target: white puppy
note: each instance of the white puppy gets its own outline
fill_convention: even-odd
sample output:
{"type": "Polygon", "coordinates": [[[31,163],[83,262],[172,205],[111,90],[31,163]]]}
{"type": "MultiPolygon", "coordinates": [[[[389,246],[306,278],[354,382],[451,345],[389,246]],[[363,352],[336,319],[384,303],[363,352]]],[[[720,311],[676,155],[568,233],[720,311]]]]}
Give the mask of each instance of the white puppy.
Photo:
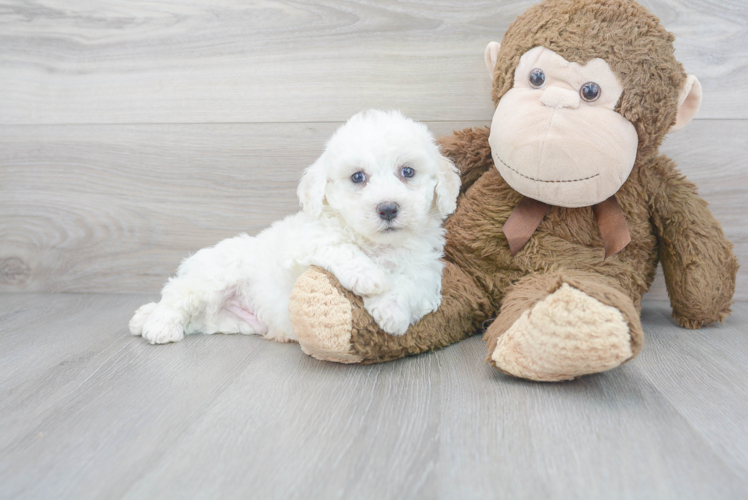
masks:
{"type": "Polygon", "coordinates": [[[260,334],[278,341],[296,340],[289,318],[288,303],[295,280],[313,264],[332,272],[344,287],[364,298],[365,308],[386,332],[402,336],[410,324],[438,308],[440,301],[444,232],[440,223],[454,210],[461,180],[453,164],[439,153],[439,147],[425,125],[413,121],[394,111],[366,110],[355,115],[334,134],[320,158],[305,171],[297,191],[303,210],[278,222],[254,237],[242,234],[201,250],[181,263],[176,276],[163,288],[161,302],[146,304],[137,310],[129,325],[132,334],[141,335],[152,343],[179,342],[187,332],[260,334]]]}

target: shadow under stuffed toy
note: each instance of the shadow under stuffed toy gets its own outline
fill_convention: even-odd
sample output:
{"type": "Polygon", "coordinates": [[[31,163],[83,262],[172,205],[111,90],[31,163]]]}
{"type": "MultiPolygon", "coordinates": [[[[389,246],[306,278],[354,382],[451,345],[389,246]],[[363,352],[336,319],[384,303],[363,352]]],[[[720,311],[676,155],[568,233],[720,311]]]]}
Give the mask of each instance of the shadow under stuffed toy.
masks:
{"type": "Polygon", "coordinates": [[[447,222],[442,306],[397,337],[382,332],[363,308],[361,299],[343,288],[331,274],[313,267],[297,281],[290,303],[291,319],[304,352],[320,359],[342,362],[376,363],[440,348],[470,336],[493,318],[485,333],[489,362],[501,372],[536,381],[559,381],[612,369],[635,357],[642,347],[641,300],[653,281],[658,262],[662,264],[675,320],[685,328],[699,328],[729,315],[738,265],[731,245],[694,186],[677,171],[673,162],[657,151],[666,134],[684,126],[693,118],[701,102],[701,88],[696,77],[688,76],[674,56],[673,38],[647,10],[630,0],[548,0],[527,10],[508,29],[501,45],[493,42],[486,48],[486,61],[493,78],[492,97],[497,108],[491,128],[467,129],[441,140],[442,150],[461,170],[462,190],[456,211],[447,222]]]}

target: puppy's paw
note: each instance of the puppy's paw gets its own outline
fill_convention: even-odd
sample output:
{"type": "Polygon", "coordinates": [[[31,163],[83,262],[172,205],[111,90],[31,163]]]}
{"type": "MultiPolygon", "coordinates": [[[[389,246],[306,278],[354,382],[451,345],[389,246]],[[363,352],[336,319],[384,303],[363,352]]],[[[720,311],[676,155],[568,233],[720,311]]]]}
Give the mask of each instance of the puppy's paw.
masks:
{"type": "Polygon", "coordinates": [[[157,306],[158,304],[154,302],[143,305],[137,309],[129,323],[130,334],[138,336],[142,335],[143,327],[150,316],[157,306]]]}
{"type": "Polygon", "coordinates": [[[362,297],[382,294],[389,289],[388,278],[382,270],[374,268],[369,270],[357,269],[346,272],[337,277],[343,287],[362,297]]]}
{"type": "Polygon", "coordinates": [[[376,297],[375,300],[365,301],[364,305],[366,309],[382,330],[391,335],[401,336],[405,334],[410,324],[410,311],[405,307],[394,297],[385,297],[376,297]]]}
{"type": "Polygon", "coordinates": [[[180,341],[184,336],[184,327],[182,317],[178,312],[171,308],[164,306],[159,306],[154,309],[143,326],[141,335],[152,344],[161,344],[180,341]]]}
{"type": "Polygon", "coordinates": [[[426,315],[437,311],[441,303],[441,295],[439,292],[438,294],[434,294],[430,297],[422,297],[422,299],[419,303],[414,305],[412,303],[411,315],[413,322],[417,322],[426,315]]]}

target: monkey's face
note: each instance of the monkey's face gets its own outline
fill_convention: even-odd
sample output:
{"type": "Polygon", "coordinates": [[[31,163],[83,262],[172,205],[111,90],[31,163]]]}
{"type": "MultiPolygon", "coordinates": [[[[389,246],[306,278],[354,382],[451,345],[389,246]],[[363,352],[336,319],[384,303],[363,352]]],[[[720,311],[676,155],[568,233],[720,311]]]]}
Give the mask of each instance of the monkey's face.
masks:
{"type": "Polygon", "coordinates": [[[568,207],[590,206],[603,201],[616,193],[628,177],[636,160],[638,139],[634,126],[614,109],[624,89],[604,59],[596,58],[583,65],[569,62],[553,51],[542,47],[536,47],[522,55],[514,76],[514,85],[500,100],[494,115],[489,141],[494,161],[502,176],[516,191],[531,198],[553,205],[568,207]]]}

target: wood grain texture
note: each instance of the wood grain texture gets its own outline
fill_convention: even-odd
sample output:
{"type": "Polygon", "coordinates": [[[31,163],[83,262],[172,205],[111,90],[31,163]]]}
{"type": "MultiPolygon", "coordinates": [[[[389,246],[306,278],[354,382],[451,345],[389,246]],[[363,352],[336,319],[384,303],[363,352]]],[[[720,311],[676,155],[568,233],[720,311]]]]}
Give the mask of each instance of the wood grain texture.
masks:
{"type": "Polygon", "coordinates": [[[349,366],[320,362],[304,355],[295,344],[276,344],[257,337],[195,335],[175,345],[151,346],[126,334],[126,321],[139,304],[153,299],[154,295],[0,294],[0,498],[8,498],[549,498],[744,498],[747,494],[748,404],[744,389],[748,383],[748,342],[743,325],[748,321],[748,304],[740,303],[726,324],[694,332],[678,328],[669,318],[666,303],[646,301],[642,318],[648,342],[639,358],[614,371],[561,384],[539,384],[503,377],[484,363],[485,347],[477,336],[442,351],[375,366],[349,366]]]}
{"type": "MultiPolygon", "coordinates": [[[[299,209],[295,191],[300,172],[318,156],[337,123],[277,124],[54,126],[0,126],[0,214],[0,290],[52,292],[113,292],[158,291],[183,258],[203,247],[243,231],[254,234],[274,221],[299,209]]],[[[663,149],[698,186],[731,240],[741,261],[748,261],[748,227],[744,217],[748,210],[748,172],[745,168],[748,121],[700,120],[668,138],[663,149]]],[[[441,135],[463,127],[489,124],[485,122],[429,122],[434,133],[441,135]]],[[[737,298],[748,299],[748,266],[740,271],[737,298]]],[[[653,289],[656,298],[665,298],[664,282],[658,281],[653,289]]]]}
{"type": "MultiPolygon", "coordinates": [[[[152,0],[79,2],[3,0],[0,4],[0,124],[105,123],[187,123],[340,121],[366,107],[397,107],[420,120],[484,120],[492,117],[488,76],[483,63],[483,50],[489,41],[500,40],[509,24],[536,0],[489,2],[482,0],[406,1],[328,0],[319,2],[276,0],[257,0],[249,2],[152,0]]],[[[740,0],[643,0],[676,36],[677,57],[703,82],[705,97],[701,118],[748,118],[748,46],[748,4],[740,0]]]]}

